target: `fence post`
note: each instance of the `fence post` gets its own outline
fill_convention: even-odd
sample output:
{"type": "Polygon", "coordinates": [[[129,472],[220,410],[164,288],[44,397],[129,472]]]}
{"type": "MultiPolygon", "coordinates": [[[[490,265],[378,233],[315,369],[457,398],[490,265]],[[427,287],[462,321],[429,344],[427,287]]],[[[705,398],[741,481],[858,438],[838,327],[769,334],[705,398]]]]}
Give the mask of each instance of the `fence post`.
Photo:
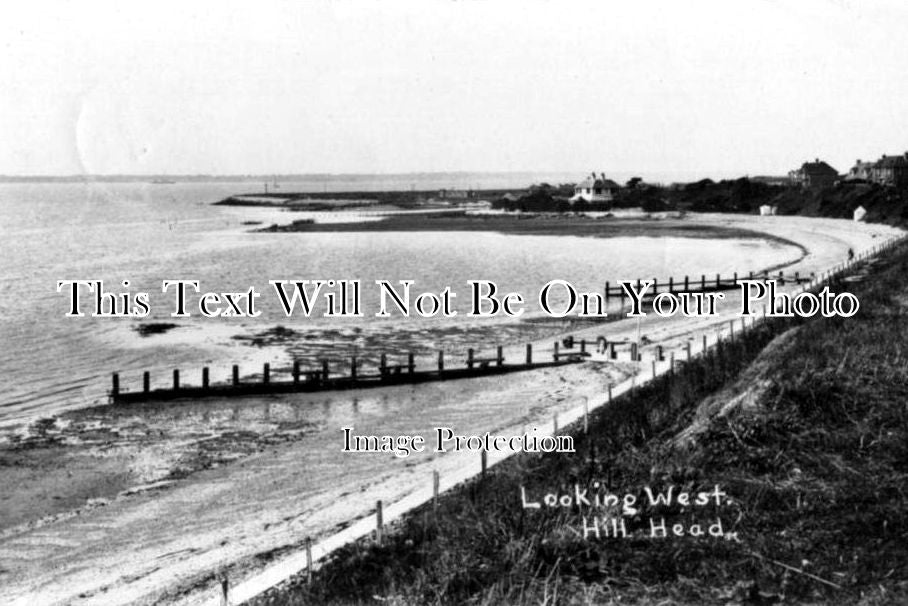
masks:
{"type": "Polygon", "coordinates": [[[383,523],[383,508],[382,501],[378,499],[376,506],[376,541],[378,545],[382,545],[383,523]]]}
{"type": "Polygon", "coordinates": [[[312,571],[313,563],[311,545],[311,538],[307,536],[306,541],[306,569],[307,583],[311,585],[312,581],[312,571]]]}

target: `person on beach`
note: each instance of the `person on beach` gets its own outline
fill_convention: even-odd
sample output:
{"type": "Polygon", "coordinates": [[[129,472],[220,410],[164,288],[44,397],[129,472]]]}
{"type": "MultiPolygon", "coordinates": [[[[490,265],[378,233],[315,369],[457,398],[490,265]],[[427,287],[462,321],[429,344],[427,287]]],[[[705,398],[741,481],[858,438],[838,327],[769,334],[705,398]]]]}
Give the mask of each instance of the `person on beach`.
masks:
{"type": "Polygon", "coordinates": [[[848,260],[850,261],[854,259],[854,252],[852,248],[849,248],[848,251],[848,260]]]}

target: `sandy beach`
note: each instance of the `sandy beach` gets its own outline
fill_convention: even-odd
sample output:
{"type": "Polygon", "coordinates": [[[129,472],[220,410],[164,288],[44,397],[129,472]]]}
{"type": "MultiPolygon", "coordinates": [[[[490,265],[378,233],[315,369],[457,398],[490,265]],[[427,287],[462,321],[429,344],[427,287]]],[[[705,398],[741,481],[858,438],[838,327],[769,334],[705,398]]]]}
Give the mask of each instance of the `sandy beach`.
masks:
{"type": "MultiPolygon", "coordinates": [[[[433,469],[445,476],[479,462],[462,455],[340,455],[340,426],[351,425],[374,434],[429,433],[434,425],[448,424],[463,433],[514,432],[546,422],[640,370],[626,359],[461,381],[455,394],[443,383],[339,393],[141,405],[115,409],[102,407],[68,413],[31,428],[28,437],[0,452],[0,480],[17,488],[0,499],[0,585],[5,604],[79,604],[192,603],[216,595],[215,575],[226,571],[236,583],[252,576],[267,564],[299,549],[307,537],[324,538],[370,512],[379,498],[392,504],[430,481],[433,469]]],[[[801,245],[806,252],[784,268],[786,272],[819,273],[845,260],[849,249],[859,252],[900,231],[893,228],[837,220],[779,216],[699,215],[678,220],[700,235],[719,228],[745,233],[760,232],[801,245]]],[[[598,324],[572,331],[577,338],[631,341],[640,332],[647,352],[659,344],[669,352],[682,352],[684,345],[734,318],[665,318],[649,315],[640,322],[625,320],[598,324]]],[[[521,356],[523,343],[507,347],[505,357],[521,356]]],[[[541,356],[552,346],[549,339],[533,344],[541,356]]],[[[734,310],[733,290],[726,304],[734,310]]]]}

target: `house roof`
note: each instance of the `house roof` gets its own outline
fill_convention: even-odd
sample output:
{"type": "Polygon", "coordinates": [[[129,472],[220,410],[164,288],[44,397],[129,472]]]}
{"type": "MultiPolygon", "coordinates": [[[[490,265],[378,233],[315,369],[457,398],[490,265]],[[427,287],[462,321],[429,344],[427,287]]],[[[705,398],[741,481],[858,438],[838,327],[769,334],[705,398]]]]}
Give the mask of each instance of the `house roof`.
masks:
{"type": "Polygon", "coordinates": [[[618,189],[620,186],[614,181],[610,179],[606,179],[596,178],[595,180],[589,177],[575,186],[577,188],[595,188],[618,189]]]}
{"type": "Polygon", "coordinates": [[[817,160],[814,162],[805,162],[800,169],[805,175],[838,175],[838,171],[824,161],[817,160]]]}
{"type": "Polygon", "coordinates": [[[908,167],[908,159],[904,156],[888,156],[884,155],[875,165],[876,168],[885,168],[908,167]]]}

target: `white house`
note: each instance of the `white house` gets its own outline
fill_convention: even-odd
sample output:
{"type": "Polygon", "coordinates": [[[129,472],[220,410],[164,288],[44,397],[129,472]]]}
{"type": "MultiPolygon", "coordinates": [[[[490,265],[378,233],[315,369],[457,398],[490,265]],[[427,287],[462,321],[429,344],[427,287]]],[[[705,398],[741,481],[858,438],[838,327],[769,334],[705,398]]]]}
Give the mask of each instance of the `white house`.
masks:
{"type": "Polygon", "coordinates": [[[777,214],[777,207],[773,205],[762,205],[759,207],[760,215],[764,216],[775,215],[777,214]]]}
{"type": "Polygon", "coordinates": [[[864,220],[867,214],[867,210],[862,206],[858,206],[854,211],[853,216],[853,220],[859,222],[864,220]]]}
{"type": "Polygon", "coordinates": [[[575,185],[574,190],[574,196],[570,199],[572,203],[582,199],[588,202],[608,202],[613,200],[617,195],[620,188],[618,184],[610,179],[606,179],[603,172],[598,177],[593,173],[583,181],[575,185]]]}

